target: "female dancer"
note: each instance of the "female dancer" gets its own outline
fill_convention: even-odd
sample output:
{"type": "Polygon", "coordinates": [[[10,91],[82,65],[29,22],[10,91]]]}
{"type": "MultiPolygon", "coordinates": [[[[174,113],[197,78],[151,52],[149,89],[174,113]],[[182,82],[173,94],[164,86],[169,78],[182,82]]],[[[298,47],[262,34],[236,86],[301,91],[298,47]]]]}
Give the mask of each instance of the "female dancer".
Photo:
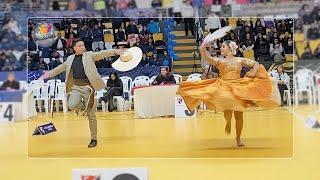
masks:
{"type": "Polygon", "coordinates": [[[217,58],[208,55],[206,51],[206,45],[204,42],[200,47],[200,54],[207,62],[217,67],[220,73],[220,77],[218,78],[198,81],[189,81],[181,82],[178,91],[184,100],[189,110],[194,110],[202,101],[206,104],[207,109],[214,110],[223,111],[226,122],[225,133],[230,134],[231,132],[231,123],[232,115],[234,114],[236,121],[236,142],[238,147],[245,146],[241,141],[241,135],[243,124],[243,111],[254,103],[259,106],[265,108],[270,108],[279,106],[280,102],[280,98],[278,90],[269,77],[268,74],[263,65],[260,65],[255,61],[245,58],[235,57],[236,52],[238,47],[235,42],[228,40],[222,44],[221,51],[221,55],[225,58],[217,58]],[[240,79],[240,72],[243,66],[247,66],[252,69],[246,73],[246,77],[240,79]]]}

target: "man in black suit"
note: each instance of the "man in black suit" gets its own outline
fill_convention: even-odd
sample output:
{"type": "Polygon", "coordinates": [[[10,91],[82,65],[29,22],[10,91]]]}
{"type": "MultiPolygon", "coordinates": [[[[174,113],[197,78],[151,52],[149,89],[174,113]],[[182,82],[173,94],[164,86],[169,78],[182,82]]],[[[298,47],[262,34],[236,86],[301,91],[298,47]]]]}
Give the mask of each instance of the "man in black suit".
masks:
{"type": "Polygon", "coordinates": [[[0,90],[8,90],[6,91],[18,90],[20,89],[20,85],[18,81],[15,80],[15,77],[13,72],[9,72],[8,74],[8,78],[7,79],[2,85],[0,88],[0,90]]]}

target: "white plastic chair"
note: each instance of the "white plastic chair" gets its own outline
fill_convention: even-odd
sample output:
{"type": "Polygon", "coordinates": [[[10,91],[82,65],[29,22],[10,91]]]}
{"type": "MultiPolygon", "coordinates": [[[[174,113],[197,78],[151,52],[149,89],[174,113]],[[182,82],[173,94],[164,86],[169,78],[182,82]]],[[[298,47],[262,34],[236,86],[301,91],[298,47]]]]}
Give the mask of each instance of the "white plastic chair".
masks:
{"type": "Polygon", "coordinates": [[[122,97],[124,96],[114,96],[114,101],[116,101],[115,103],[117,106],[117,110],[119,111],[123,111],[127,109],[129,109],[131,112],[132,98],[132,92],[131,94],[132,89],[133,81],[132,83],[132,78],[131,78],[127,76],[122,76],[124,77],[120,77],[121,80],[123,84],[123,94],[127,94],[128,96],[128,101],[127,101],[122,97]]]}
{"type": "Polygon", "coordinates": [[[51,99],[51,103],[50,103],[51,105],[50,109],[51,109],[50,111],[52,114],[53,110],[53,103],[55,100],[56,106],[56,110],[58,113],[59,109],[59,101],[62,101],[63,108],[63,112],[67,112],[68,111],[67,102],[66,88],[66,84],[63,82],[59,82],[61,83],[57,83],[57,88],[56,95],[55,97],[51,99]]]}
{"type": "Polygon", "coordinates": [[[310,105],[315,103],[316,99],[315,86],[314,79],[314,75],[312,71],[308,69],[300,69],[302,70],[298,70],[294,76],[294,82],[295,98],[295,105],[297,106],[302,97],[302,93],[305,92],[307,93],[308,103],[310,105]]]}
{"type": "Polygon", "coordinates": [[[28,85],[27,81],[19,81],[20,86],[20,90],[27,90],[28,85]]]}
{"type": "MultiPolygon", "coordinates": [[[[102,95],[107,91],[104,89],[97,91],[95,96],[95,100],[98,102],[99,102],[99,99],[104,96],[102,95]]],[[[107,106],[105,102],[103,101],[101,101],[101,103],[102,111],[105,112],[106,110],[106,106],[107,106]]]]}
{"type": "Polygon", "coordinates": [[[152,76],[149,81],[150,83],[150,84],[155,80],[157,76],[152,76]]]}
{"type": "Polygon", "coordinates": [[[182,76],[178,74],[173,74],[176,82],[176,84],[180,84],[180,83],[182,80],[182,76]]]}
{"type": "Polygon", "coordinates": [[[150,78],[146,76],[139,76],[135,78],[133,82],[133,87],[144,86],[149,86],[150,84],[150,78]]]}
{"type": "Polygon", "coordinates": [[[187,79],[187,81],[194,81],[201,80],[201,74],[197,73],[193,73],[195,74],[190,74],[187,79]]]}
{"type": "Polygon", "coordinates": [[[44,84],[41,88],[36,90],[35,95],[36,95],[35,100],[36,100],[39,111],[40,112],[42,112],[42,101],[44,101],[45,112],[48,113],[49,111],[49,86],[46,84],[44,84]]]}

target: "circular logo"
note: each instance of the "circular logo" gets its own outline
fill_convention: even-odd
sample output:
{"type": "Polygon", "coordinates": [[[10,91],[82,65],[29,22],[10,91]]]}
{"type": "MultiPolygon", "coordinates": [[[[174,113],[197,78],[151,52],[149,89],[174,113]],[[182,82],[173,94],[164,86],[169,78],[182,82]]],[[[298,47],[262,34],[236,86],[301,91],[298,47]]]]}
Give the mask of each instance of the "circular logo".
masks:
{"type": "Polygon", "coordinates": [[[43,47],[47,47],[51,46],[54,42],[55,36],[55,32],[56,30],[53,24],[51,23],[38,23],[35,29],[35,41],[37,41],[39,45],[39,46],[43,47]]]}
{"type": "Polygon", "coordinates": [[[115,180],[139,180],[139,178],[134,175],[130,174],[121,174],[119,175],[118,175],[114,178],[112,179],[115,180]]]}

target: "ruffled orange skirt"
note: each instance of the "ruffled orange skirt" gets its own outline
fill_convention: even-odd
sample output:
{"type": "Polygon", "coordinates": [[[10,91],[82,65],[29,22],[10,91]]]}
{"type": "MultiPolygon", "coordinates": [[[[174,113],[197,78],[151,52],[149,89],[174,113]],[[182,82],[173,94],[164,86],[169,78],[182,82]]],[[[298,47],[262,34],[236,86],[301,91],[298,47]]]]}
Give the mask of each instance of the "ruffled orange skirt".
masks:
{"type": "Polygon", "coordinates": [[[184,100],[189,110],[193,110],[198,107],[203,101],[207,108],[207,109],[221,111],[229,110],[240,111],[244,111],[253,104],[263,108],[272,108],[276,107],[280,105],[280,94],[277,85],[276,81],[270,78],[268,74],[263,65],[260,65],[258,69],[257,74],[255,78],[250,78],[246,77],[238,79],[230,80],[224,80],[220,78],[197,81],[187,81],[181,82],[178,90],[178,94],[180,94],[184,100]]]}

